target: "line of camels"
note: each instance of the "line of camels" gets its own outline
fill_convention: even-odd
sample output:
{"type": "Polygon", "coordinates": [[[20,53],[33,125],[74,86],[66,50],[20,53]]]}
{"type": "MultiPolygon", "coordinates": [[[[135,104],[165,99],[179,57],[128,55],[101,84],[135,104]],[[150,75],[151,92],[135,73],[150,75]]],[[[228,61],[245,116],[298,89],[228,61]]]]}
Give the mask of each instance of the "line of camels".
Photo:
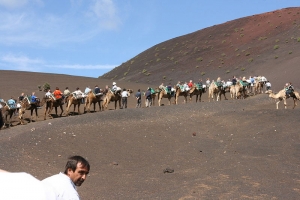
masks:
{"type": "MultiPolygon", "coordinates": [[[[218,87],[216,82],[212,81],[208,88],[208,96],[209,100],[217,101],[221,100],[222,94],[227,101],[225,94],[230,93],[231,99],[243,99],[247,97],[251,94],[253,95],[263,93],[264,83],[262,82],[258,82],[252,87],[245,85],[242,81],[238,81],[236,85],[232,85],[228,87],[218,87]]],[[[23,100],[19,102],[20,106],[18,110],[18,117],[21,125],[25,124],[23,116],[26,110],[29,110],[31,114],[30,119],[31,123],[33,119],[33,112],[38,118],[38,113],[37,111],[39,107],[45,106],[44,115],[44,121],[46,117],[53,118],[51,114],[54,107],[56,116],[61,116],[64,114],[63,104],[61,100],[57,100],[53,97],[43,97],[39,104],[31,103],[27,95],[23,100]],[[57,113],[58,106],[62,112],[58,115],[57,113]]],[[[187,103],[187,97],[191,102],[193,96],[196,96],[196,102],[201,102],[202,94],[206,92],[206,88],[199,87],[196,83],[188,91],[184,91],[178,86],[174,86],[174,95],[166,89],[158,89],[157,87],[151,95],[153,100],[158,99],[158,106],[161,106],[161,101],[163,98],[167,98],[170,106],[171,104],[171,99],[174,98],[174,104],[178,104],[178,98],[183,95],[184,99],[184,102],[187,103]]],[[[84,112],[90,112],[91,105],[93,104],[94,112],[96,111],[96,103],[99,107],[99,111],[103,111],[108,108],[108,104],[111,102],[115,103],[114,107],[117,108],[117,103],[121,109],[121,90],[114,92],[109,90],[103,95],[98,95],[98,96],[91,91],[86,95],[84,105],[84,112]]],[[[295,91],[288,98],[286,95],[285,89],[284,89],[275,94],[271,90],[267,90],[265,93],[269,94],[269,97],[276,99],[276,107],[278,110],[278,105],[282,100],[284,103],[285,109],[287,108],[286,103],[286,99],[291,97],[294,101],[293,109],[295,108],[300,97],[299,93],[295,91]]],[[[6,102],[0,102],[2,106],[0,117],[0,121],[3,120],[3,125],[0,124],[0,128],[4,127],[7,124],[9,128],[12,124],[11,121],[12,117],[16,111],[15,109],[10,109],[6,102]]],[[[66,105],[66,110],[65,115],[68,116],[71,105],[74,105],[73,115],[77,106],[78,110],[77,113],[80,114],[80,105],[83,104],[82,99],[76,98],[74,94],[72,93],[63,100],[66,105]]],[[[127,90],[129,96],[134,92],[131,88],[127,90]]],[[[152,101],[152,105],[154,105],[156,101],[152,101]]]]}

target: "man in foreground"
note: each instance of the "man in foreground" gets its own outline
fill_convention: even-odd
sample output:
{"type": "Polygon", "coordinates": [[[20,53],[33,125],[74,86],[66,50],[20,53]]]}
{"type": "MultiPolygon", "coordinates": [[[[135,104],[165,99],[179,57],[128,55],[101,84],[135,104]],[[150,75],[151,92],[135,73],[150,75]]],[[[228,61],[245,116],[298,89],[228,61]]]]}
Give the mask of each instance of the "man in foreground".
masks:
{"type": "Polygon", "coordinates": [[[76,189],[76,186],[81,186],[81,185],[85,180],[89,172],[90,168],[89,162],[82,157],[80,156],[71,156],[73,157],[69,157],[69,159],[66,164],[64,173],[60,173],[56,175],[54,175],[43,180],[42,182],[47,183],[47,184],[52,186],[55,192],[57,199],[62,199],[60,200],[67,199],[78,200],[80,199],[76,189]]]}

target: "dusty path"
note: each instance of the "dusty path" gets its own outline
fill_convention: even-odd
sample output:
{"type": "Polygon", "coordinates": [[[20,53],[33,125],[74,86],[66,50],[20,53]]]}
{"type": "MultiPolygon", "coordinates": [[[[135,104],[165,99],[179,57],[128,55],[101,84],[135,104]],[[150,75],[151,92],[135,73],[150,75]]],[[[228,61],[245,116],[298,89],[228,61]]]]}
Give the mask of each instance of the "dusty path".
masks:
{"type": "Polygon", "coordinates": [[[179,105],[100,112],[38,122],[1,131],[0,142],[0,168],[12,171],[26,171],[42,179],[63,170],[66,159],[69,155],[79,154],[85,156],[91,163],[91,173],[87,180],[79,190],[82,199],[295,199],[299,197],[300,187],[299,164],[300,139],[297,126],[299,118],[299,108],[292,110],[290,105],[287,110],[281,109],[276,111],[274,102],[269,100],[266,95],[261,95],[242,101],[226,101],[196,104],[179,105]],[[174,173],[162,173],[167,167],[174,169],[174,173]]]}

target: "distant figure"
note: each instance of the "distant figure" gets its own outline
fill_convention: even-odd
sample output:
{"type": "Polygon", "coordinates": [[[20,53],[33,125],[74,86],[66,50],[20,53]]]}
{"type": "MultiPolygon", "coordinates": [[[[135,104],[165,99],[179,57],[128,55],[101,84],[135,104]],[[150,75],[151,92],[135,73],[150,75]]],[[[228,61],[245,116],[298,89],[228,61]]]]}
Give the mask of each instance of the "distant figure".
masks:
{"type": "Polygon", "coordinates": [[[11,97],[7,102],[8,105],[10,109],[15,109],[16,107],[16,103],[13,97],[11,97]]]}
{"type": "Polygon", "coordinates": [[[288,97],[290,97],[294,91],[294,87],[293,87],[292,83],[286,83],[285,88],[287,98],[288,97]]]}
{"type": "Polygon", "coordinates": [[[66,87],[63,94],[64,94],[65,97],[68,97],[70,94],[71,93],[68,87],[66,87]]]}
{"type": "Polygon", "coordinates": [[[91,90],[89,86],[88,85],[85,89],[85,92],[84,92],[86,96],[91,90]]]}
{"type": "Polygon", "coordinates": [[[90,170],[90,165],[88,161],[82,157],[80,156],[74,156],[70,157],[66,164],[64,173],[60,172],[60,173],[47,178],[41,181],[44,183],[49,185],[53,187],[56,195],[57,199],[62,199],[62,200],[66,199],[79,200],[79,195],[76,189],[76,186],[81,186],[87,177],[88,174],[90,170]]]}
{"type": "Polygon", "coordinates": [[[139,88],[138,91],[135,96],[137,101],[136,108],[141,108],[141,93],[139,88]]]}
{"type": "Polygon", "coordinates": [[[63,94],[59,89],[57,86],[55,90],[53,93],[53,94],[55,98],[58,103],[62,104],[63,103],[62,99],[63,101],[63,94]]]}
{"type": "Polygon", "coordinates": [[[152,100],[151,89],[149,86],[145,94],[146,100],[146,107],[151,107],[152,103],[152,100]]]}
{"type": "Polygon", "coordinates": [[[161,83],[161,85],[159,87],[160,90],[165,90],[165,88],[164,83],[161,83]]]}
{"type": "Polygon", "coordinates": [[[271,89],[271,84],[268,80],[266,83],[266,89],[267,91],[271,89]]]}
{"type": "Polygon", "coordinates": [[[74,95],[76,99],[81,99],[81,103],[84,104],[84,100],[83,96],[84,98],[84,94],[79,88],[78,86],[76,89],[77,90],[73,92],[74,95]]]}
{"type": "Polygon", "coordinates": [[[101,91],[99,87],[97,86],[99,85],[96,85],[94,91],[94,92],[96,95],[101,93],[101,91]]]}
{"type": "Polygon", "coordinates": [[[191,79],[189,83],[188,82],[188,87],[191,88],[193,87],[193,84],[191,79]]]}
{"type": "Polygon", "coordinates": [[[37,103],[37,97],[35,96],[35,92],[32,92],[31,99],[32,104],[33,103],[37,103]]]}
{"type": "Polygon", "coordinates": [[[104,93],[105,96],[109,90],[109,88],[107,84],[106,86],[103,93],[104,93]]]}
{"type": "Polygon", "coordinates": [[[45,94],[46,99],[47,98],[51,98],[52,94],[51,95],[51,90],[49,89],[45,94]]]}
{"type": "Polygon", "coordinates": [[[236,85],[237,81],[237,80],[235,76],[233,76],[232,83],[232,85],[236,85]]]}
{"type": "Polygon", "coordinates": [[[24,98],[24,93],[21,93],[21,94],[18,99],[20,100],[18,101],[22,101],[24,98]]]}
{"type": "Polygon", "coordinates": [[[124,87],[122,94],[121,92],[122,102],[122,108],[125,108],[126,110],[127,106],[127,101],[128,93],[124,87]]]}
{"type": "Polygon", "coordinates": [[[111,89],[114,94],[116,92],[118,88],[115,81],[114,83],[113,81],[112,88],[113,89],[111,89]]]}
{"type": "Polygon", "coordinates": [[[211,83],[209,78],[207,78],[206,83],[206,85],[207,89],[210,85],[210,83],[211,83]]]}

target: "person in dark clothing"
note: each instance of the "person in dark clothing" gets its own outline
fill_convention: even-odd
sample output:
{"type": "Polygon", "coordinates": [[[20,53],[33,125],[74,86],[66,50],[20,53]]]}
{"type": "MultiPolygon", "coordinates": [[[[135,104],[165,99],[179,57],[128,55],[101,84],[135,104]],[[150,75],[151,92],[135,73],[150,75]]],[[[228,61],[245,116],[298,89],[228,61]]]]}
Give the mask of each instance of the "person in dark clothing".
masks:
{"type": "Polygon", "coordinates": [[[148,89],[145,94],[146,100],[146,107],[150,107],[152,105],[152,101],[151,88],[148,88],[148,89]]]}
{"type": "Polygon", "coordinates": [[[101,93],[101,91],[99,87],[97,86],[99,85],[96,85],[94,91],[95,94],[97,94],[101,93]]]}
{"type": "Polygon", "coordinates": [[[232,84],[235,85],[236,85],[237,81],[236,77],[234,76],[233,75],[232,84]]]}
{"type": "Polygon", "coordinates": [[[137,103],[136,108],[141,108],[141,93],[139,88],[138,91],[135,96],[137,100],[137,103]]]}
{"type": "Polygon", "coordinates": [[[19,101],[22,101],[24,98],[24,93],[21,93],[21,96],[19,96],[19,101]]]}

